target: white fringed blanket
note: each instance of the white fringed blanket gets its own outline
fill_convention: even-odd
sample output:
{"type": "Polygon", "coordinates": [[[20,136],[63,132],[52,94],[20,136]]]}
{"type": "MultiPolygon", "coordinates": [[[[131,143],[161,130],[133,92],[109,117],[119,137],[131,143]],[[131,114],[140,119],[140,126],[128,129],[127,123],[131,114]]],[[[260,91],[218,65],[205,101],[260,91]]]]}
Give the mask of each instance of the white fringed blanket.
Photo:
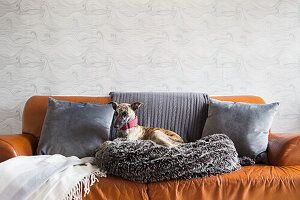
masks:
{"type": "Polygon", "coordinates": [[[25,156],[21,156],[11,159],[0,164],[0,199],[11,200],[21,200],[25,199],[36,200],[42,199],[55,200],[63,199],[62,200],[74,199],[77,200],[82,199],[82,196],[86,196],[90,190],[90,186],[99,181],[96,176],[102,177],[106,176],[105,172],[99,171],[98,168],[90,164],[93,162],[93,158],[89,157],[80,159],[74,156],[68,157],[56,154],[57,155],[25,156]]]}

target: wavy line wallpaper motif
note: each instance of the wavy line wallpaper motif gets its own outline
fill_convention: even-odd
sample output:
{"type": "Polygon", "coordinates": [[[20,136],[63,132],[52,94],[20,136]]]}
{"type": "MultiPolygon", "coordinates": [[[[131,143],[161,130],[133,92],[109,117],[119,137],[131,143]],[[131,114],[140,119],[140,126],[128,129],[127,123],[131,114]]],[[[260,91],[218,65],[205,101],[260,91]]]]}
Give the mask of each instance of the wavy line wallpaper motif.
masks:
{"type": "Polygon", "coordinates": [[[21,133],[21,120],[23,108],[26,100],[33,95],[108,95],[109,91],[181,91],[206,92],[212,95],[230,95],[249,94],[262,96],[267,102],[280,101],[281,106],[273,125],[273,132],[300,132],[300,0],[150,0],[0,0],[0,134],[8,134],[21,133]]]}

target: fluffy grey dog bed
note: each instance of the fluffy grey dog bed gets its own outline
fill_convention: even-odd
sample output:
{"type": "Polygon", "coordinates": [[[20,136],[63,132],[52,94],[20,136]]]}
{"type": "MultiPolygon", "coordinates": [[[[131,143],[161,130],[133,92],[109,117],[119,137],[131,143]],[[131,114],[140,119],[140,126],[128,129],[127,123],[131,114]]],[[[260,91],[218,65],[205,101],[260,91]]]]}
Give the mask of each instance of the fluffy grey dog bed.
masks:
{"type": "Polygon", "coordinates": [[[232,172],[241,168],[241,164],[246,165],[254,164],[254,161],[249,158],[245,158],[239,159],[233,143],[226,135],[220,134],[215,134],[196,141],[197,142],[185,143],[177,147],[169,148],[154,143],[153,141],[145,140],[128,141],[120,138],[116,139],[110,143],[102,145],[97,151],[95,157],[96,163],[100,169],[107,171],[108,174],[116,175],[128,180],[142,182],[154,182],[173,179],[189,179],[199,177],[212,176],[232,172]]]}

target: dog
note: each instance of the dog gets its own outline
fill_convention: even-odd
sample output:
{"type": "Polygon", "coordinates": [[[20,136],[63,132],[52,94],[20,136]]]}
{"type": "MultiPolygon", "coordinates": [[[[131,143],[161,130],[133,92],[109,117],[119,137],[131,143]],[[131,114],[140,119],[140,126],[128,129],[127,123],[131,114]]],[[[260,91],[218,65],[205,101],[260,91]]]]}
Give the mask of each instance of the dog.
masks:
{"type": "Polygon", "coordinates": [[[162,145],[168,147],[172,147],[177,146],[184,142],[182,138],[179,135],[172,131],[160,128],[145,127],[137,125],[137,118],[135,112],[143,103],[139,102],[131,103],[133,104],[123,103],[119,104],[115,102],[110,102],[110,103],[115,111],[115,118],[114,127],[118,129],[118,137],[122,137],[128,140],[151,140],[157,144],[162,145]]]}

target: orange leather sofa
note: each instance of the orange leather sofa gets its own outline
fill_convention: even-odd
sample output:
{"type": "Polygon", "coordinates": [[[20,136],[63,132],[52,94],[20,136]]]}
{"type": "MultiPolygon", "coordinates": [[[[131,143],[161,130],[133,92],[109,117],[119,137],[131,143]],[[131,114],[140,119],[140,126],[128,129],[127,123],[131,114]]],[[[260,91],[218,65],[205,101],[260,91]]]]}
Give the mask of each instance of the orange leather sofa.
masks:
{"type": "MultiPolygon", "coordinates": [[[[300,200],[300,134],[284,133],[270,133],[269,138],[268,154],[271,165],[262,165],[244,166],[240,170],[227,174],[203,178],[197,178],[190,180],[173,180],[147,184],[128,181],[118,177],[112,176],[105,178],[99,178],[99,182],[92,186],[90,194],[83,199],[92,200],[100,199],[119,200],[148,200],[192,200],[196,199],[211,200],[276,200],[300,200]]],[[[0,162],[4,161],[10,158],[22,155],[27,156],[34,155],[40,135],[47,106],[48,96],[33,96],[26,103],[23,114],[23,119],[22,134],[10,135],[0,135],[0,162]]],[[[93,97],[71,96],[55,96],[55,99],[76,102],[89,102],[105,104],[111,100],[110,97],[93,97]]],[[[220,96],[211,98],[227,101],[253,103],[261,104],[265,103],[262,98],[254,96],[220,96]]]]}

